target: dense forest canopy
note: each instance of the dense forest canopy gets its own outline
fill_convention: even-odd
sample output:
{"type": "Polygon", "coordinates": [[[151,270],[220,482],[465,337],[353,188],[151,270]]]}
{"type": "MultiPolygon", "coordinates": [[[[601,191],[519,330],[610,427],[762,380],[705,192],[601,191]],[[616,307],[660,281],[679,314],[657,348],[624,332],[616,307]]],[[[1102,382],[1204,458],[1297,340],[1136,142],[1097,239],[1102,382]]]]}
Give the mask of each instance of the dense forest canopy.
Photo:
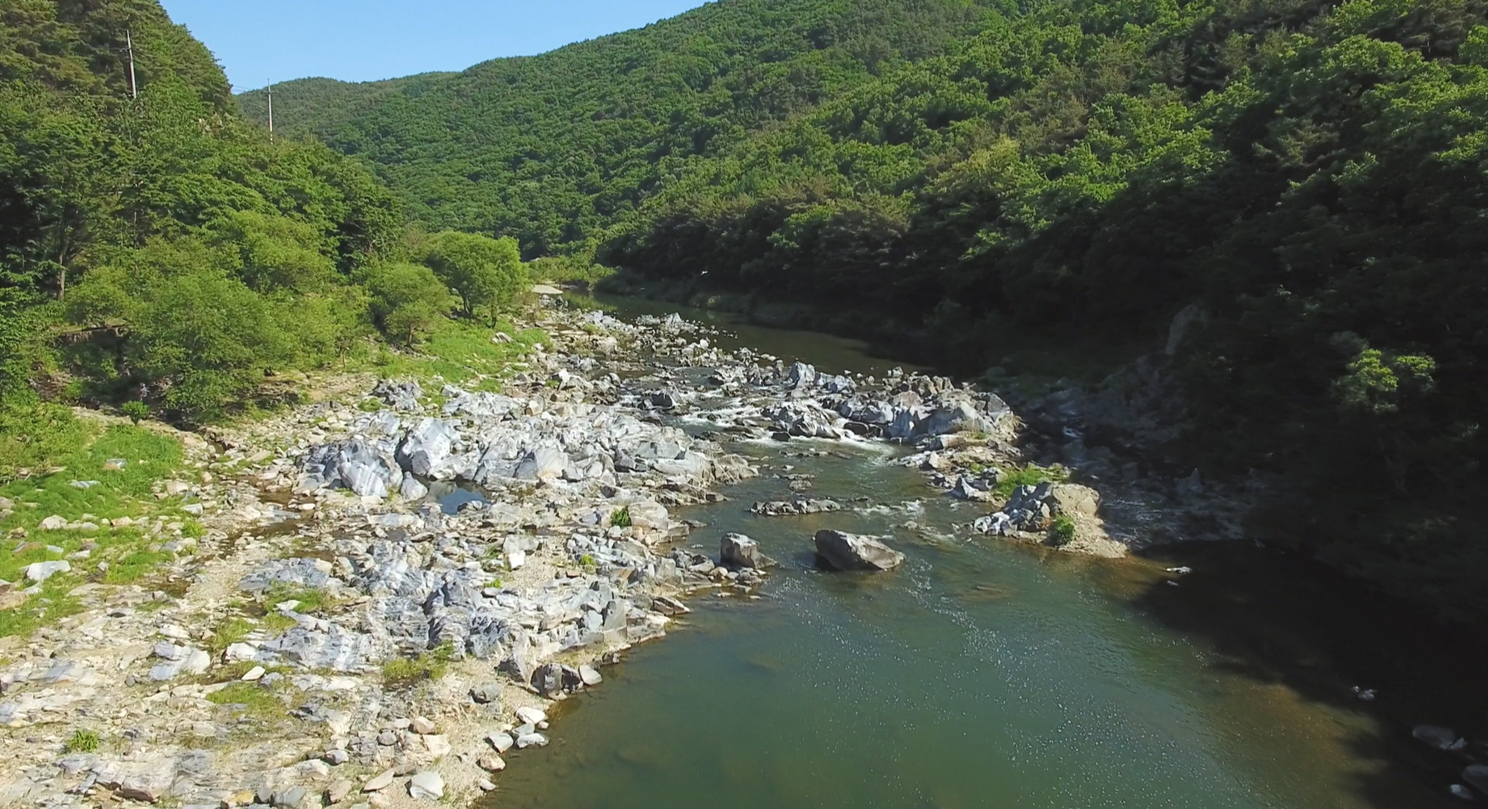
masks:
{"type": "Polygon", "coordinates": [[[497,60],[458,74],[367,86],[314,84],[315,109],[295,110],[292,125],[369,164],[426,223],[518,238],[527,257],[571,253],[703,292],[809,304],[844,324],[891,323],[940,341],[946,360],[964,368],[998,361],[998,334],[1156,340],[1181,308],[1201,313],[1173,366],[1195,420],[1186,447],[1214,473],[1279,472],[1291,482],[1267,529],[1395,590],[1433,602],[1455,615],[1488,615],[1488,544],[1483,543],[1488,365],[1488,31],[1483,0],[1027,0],[1021,3],[724,0],[657,25],[526,59],[497,60]]]}
{"type": "MultiPolygon", "coordinates": [[[[316,142],[275,139],[240,115],[223,72],[205,47],[169,19],[156,0],[17,0],[0,7],[0,447],[0,478],[46,454],[44,444],[67,413],[40,400],[125,404],[188,422],[212,418],[254,399],[268,374],[326,366],[362,349],[381,325],[395,341],[414,342],[452,308],[453,297],[424,266],[428,290],[386,282],[416,257],[403,214],[389,190],[365,167],[316,142]]],[[[505,263],[498,269],[460,265],[460,272],[489,279],[470,315],[488,317],[511,304],[526,268],[505,263]]],[[[508,243],[482,237],[477,238],[477,260],[494,250],[506,259],[508,243]]]]}

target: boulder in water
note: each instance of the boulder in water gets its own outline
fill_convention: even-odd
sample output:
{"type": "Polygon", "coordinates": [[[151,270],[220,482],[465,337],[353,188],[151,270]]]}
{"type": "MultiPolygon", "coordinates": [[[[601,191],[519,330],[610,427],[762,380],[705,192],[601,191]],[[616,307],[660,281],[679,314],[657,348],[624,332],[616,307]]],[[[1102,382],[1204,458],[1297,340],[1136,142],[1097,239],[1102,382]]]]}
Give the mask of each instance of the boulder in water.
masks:
{"type": "Polygon", "coordinates": [[[761,568],[763,564],[763,557],[760,552],[758,542],[744,535],[735,533],[724,534],[721,542],[720,559],[725,566],[737,568],[761,568]]]}
{"type": "Polygon", "coordinates": [[[894,550],[875,537],[851,534],[833,530],[821,530],[814,536],[817,556],[831,568],[843,571],[863,570],[868,571],[887,571],[901,565],[905,558],[903,554],[894,550]]]}

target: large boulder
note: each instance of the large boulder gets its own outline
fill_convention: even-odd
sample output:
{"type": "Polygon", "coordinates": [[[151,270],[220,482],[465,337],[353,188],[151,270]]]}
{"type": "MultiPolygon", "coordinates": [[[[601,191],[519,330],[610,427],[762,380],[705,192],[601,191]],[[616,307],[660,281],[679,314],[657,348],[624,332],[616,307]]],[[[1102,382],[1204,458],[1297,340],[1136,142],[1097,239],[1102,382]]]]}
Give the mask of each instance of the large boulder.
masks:
{"type": "Polygon", "coordinates": [[[814,438],[839,439],[844,438],[842,430],[838,429],[835,423],[837,419],[830,413],[814,402],[806,401],[777,403],[764,409],[761,414],[771,421],[776,431],[792,436],[814,438]]]}
{"type": "Polygon", "coordinates": [[[418,382],[412,379],[400,380],[383,379],[375,386],[371,395],[392,409],[405,412],[416,411],[420,409],[419,400],[423,395],[422,389],[418,382]]]}
{"type": "Polygon", "coordinates": [[[884,571],[893,569],[904,562],[904,555],[894,550],[875,537],[851,534],[833,530],[821,530],[815,536],[815,545],[817,556],[831,568],[844,571],[860,570],[871,571],[884,571]]]}
{"type": "Polygon", "coordinates": [[[425,418],[409,430],[398,447],[396,458],[402,468],[418,476],[431,479],[444,480],[453,478],[452,455],[455,443],[458,438],[457,424],[439,419],[425,418]]]}
{"type": "Polygon", "coordinates": [[[736,568],[750,568],[757,569],[763,567],[764,558],[760,551],[758,542],[744,535],[735,533],[724,534],[721,541],[720,558],[725,566],[736,568]]]}
{"type": "Polygon", "coordinates": [[[402,482],[403,472],[389,452],[377,443],[362,439],[353,439],[319,446],[313,449],[307,457],[302,467],[311,486],[342,486],[361,496],[386,497],[390,491],[397,489],[402,482]]]}
{"type": "Polygon", "coordinates": [[[567,455],[556,447],[544,446],[529,451],[516,466],[514,477],[522,480],[539,481],[551,481],[562,477],[570,461],[567,455]]]}

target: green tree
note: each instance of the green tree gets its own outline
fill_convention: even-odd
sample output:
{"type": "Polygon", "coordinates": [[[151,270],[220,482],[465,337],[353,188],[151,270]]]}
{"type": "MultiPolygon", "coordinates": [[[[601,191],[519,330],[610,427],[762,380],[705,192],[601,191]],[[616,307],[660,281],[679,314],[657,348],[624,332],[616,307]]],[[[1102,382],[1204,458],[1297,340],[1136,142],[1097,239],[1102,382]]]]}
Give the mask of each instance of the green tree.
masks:
{"type": "Polygon", "coordinates": [[[457,303],[428,267],[406,263],[390,263],[369,268],[366,284],[371,302],[371,310],[374,320],[386,335],[407,345],[415,343],[419,336],[431,332],[449,313],[457,303]]]}
{"type": "Polygon", "coordinates": [[[463,313],[470,318],[480,313],[493,320],[499,312],[509,309],[529,282],[516,240],[509,237],[493,239],[481,235],[447,231],[429,237],[426,242],[424,262],[434,271],[435,275],[459,296],[463,313]]]}

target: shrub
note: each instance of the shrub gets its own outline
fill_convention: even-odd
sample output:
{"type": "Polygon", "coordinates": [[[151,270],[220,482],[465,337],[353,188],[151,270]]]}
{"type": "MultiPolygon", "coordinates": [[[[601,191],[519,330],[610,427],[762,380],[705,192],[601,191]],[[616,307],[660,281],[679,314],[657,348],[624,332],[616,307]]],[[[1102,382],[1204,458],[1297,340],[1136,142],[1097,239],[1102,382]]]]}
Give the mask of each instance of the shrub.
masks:
{"type": "Polygon", "coordinates": [[[632,526],[632,519],[629,507],[627,506],[618,510],[611,515],[611,526],[623,528],[627,528],[632,526]]]}
{"type": "Polygon", "coordinates": [[[1062,547],[1072,541],[1075,537],[1076,527],[1073,520],[1068,515],[1058,515],[1054,519],[1048,533],[1050,544],[1056,547],[1062,547]]]}
{"type": "Polygon", "coordinates": [[[121,407],[122,413],[130,419],[132,423],[137,424],[150,416],[150,408],[145,402],[135,400],[124,403],[121,407]]]}

